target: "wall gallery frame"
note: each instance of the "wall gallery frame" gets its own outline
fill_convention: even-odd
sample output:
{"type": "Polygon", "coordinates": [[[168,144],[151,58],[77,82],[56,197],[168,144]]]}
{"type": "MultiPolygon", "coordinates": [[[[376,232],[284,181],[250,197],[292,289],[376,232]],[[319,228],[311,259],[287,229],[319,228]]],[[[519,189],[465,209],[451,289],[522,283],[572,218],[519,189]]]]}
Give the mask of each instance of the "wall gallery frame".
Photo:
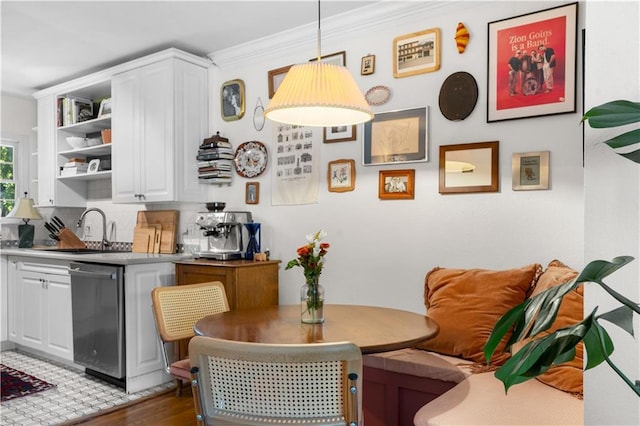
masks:
{"type": "Polygon", "coordinates": [[[444,194],[478,193],[483,192],[499,192],[499,145],[497,140],[489,142],[470,143],[440,146],[439,155],[439,193],[444,194]]]}
{"type": "Polygon", "coordinates": [[[368,55],[361,58],[361,75],[370,75],[374,73],[375,71],[375,55],[368,55]]]}
{"type": "Polygon", "coordinates": [[[269,99],[271,99],[286,76],[288,72],[292,65],[285,66],[275,69],[268,71],[268,87],[269,99]]]}
{"type": "Polygon", "coordinates": [[[259,182],[246,182],[245,201],[246,204],[259,204],[259,182]]]}
{"type": "Polygon", "coordinates": [[[329,192],[344,192],[353,191],[355,187],[356,172],[355,171],[355,160],[349,159],[338,159],[340,160],[335,160],[328,163],[327,179],[329,192]]]}
{"type": "Polygon", "coordinates": [[[245,88],[243,80],[235,79],[226,82],[222,84],[220,93],[221,105],[221,114],[224,121],[233,121],[238,120],[244,116],[245,112],[245,88]]]}
{"type": "Polygon", "coordinates": [[[528,14],[488,23],[488,73],[487,122],[576,112],[576,60],[577,38],[577,14],[578,2],[563,6],[551,8],[528,14]]]}
{"type": "Polygon", "coordinates": [[[379,199],[414,199],[415,169],[406,169],[404,170],[384,170],[379,172],[379,199]]]}
{"type": "Polygon", "coordinates": [[[428,128],[427,115],[428,107],[393,111],[375,114],[372,120],[364,124],[363,165],[376,165],[415,162],[426,162],[428,158],[427,140],[428,128]]]}
{"type": "Polygon", "coordinates": [[[440,67],[440,28],[433,28],[426,30],[412,33],[396,37],[393,41],[393,74],[395,78],[406,77],[423,73],[437,71],[440,67]]]}
{"type": "Polygon", "coordinates": [[[356,125],[347,125],[345,126],[337,126],[327,127],[323,128],[323,139],[324,143],[344,142],[356,140],[356,125]]]}
{"type": "Polygon", "coordinates": [[[527,190],[544,190],[549,189],[549,161],[550,155],[549,151],[517,153],[512,154],[512,188],[514,191],[527,190]]]}
{"type": "MultiPolygon", "coordinates": [[[[344,66],[346,66],[346,51],[337,52],[321,56],[321,62],[326,63],[344,66]]],[[[309,62],[317,61],[317,57],[315,58],[309,59],[309,62]]]]}

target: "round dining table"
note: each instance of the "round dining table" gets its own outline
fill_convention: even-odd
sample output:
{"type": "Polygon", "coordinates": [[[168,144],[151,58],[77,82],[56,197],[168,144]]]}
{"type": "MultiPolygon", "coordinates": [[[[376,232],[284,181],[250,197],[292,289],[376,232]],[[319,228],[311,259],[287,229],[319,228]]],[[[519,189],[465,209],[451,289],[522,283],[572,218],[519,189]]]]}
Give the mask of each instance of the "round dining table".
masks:
{"type": "Polygon", "coordinates": [[[359,346],[363,354],[391,351],[411,347],[436,335],[439,330],[437,323],[425,315],[391,308],[357,305],[324,304],[324,323],[316,324],[301,323],[301,305],[276,305],[258,308],[233,310],[204,317],[195,324],[194,331],[198,335],[236,341],[275,344],[306,344],[313,343],[349,341],[359,346]]]}

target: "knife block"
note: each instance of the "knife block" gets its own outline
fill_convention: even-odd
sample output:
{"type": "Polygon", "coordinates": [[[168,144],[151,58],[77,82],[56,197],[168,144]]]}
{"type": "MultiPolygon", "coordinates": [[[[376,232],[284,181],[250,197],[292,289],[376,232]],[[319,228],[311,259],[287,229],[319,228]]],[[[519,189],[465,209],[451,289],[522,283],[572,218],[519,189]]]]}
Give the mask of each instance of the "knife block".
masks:
{"type": "Polygon", "coordinates": [[[59,241],[57,245],[59,249],[60,248],[81,249],[86,247],[85,243],[76,236],[70,229],[66,228],[62,228],[58,233],[59,241]]]}

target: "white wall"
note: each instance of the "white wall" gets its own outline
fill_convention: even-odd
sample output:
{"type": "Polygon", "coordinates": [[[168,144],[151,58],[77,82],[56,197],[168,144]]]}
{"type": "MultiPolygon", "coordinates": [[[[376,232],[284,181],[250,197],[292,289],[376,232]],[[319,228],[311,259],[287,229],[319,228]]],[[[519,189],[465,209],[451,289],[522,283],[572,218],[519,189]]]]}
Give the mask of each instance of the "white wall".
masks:
{"type": "MultiPolygon", "coordinates": [[[[260,205],[244,205],[246,179],[236,176],[231,187],[211,187],[209,201],[227,201],[227,209],[250,209],[255,220],[263,223],[263,247],[270,248],[274,258],[286,261],[294,257],[296,248],[305,242],[304,236],[321,228],[326,228],[331,246],[321,281],[329,302],[383,305],[424,313],[422,296],[424,276],[433,266],[507,268],[538,262],[545,265],[555,257],[579,269],[583,263],[583,203],[582,144],[578,113],[486,124],[487,22],[539,10],[541,4],[534,2],[405,3],[401,11],[394,2],[363,9],[357,13],[323,23],[322,54],[346,50],[347,65],[363,91],[377,84],[391,87],[392,97],[386,105],[373,108],[377,112],[429,105],[429,162],[384,166],[362,166],[362,127],[358,128],[358,141],[323,145],[321,151],[322,183],[318,203],[304,206],[271,206],[271,166],[256,180],[260,182],[260,205]],[[438,192],[438,147],[442,145],[493,140],[500,141],[500,193],[441,196],[438,192]],[[442,65],[440,71],[394,80],[392,70],[392,39],[397,36],[438,26],[442,32],[442,65]],[[462,122],[447,121],[438,110],[439,88],[446,77],[457,71],[469,71],[480,86],[478,103],[472,114],[462,122]],[[514,192],[511,188],[511,153],[549,149],[551,153],[551,190],[514,192]],[[378,171],[405,168],[416,169],[415,200],[378,200],[378,171]],[[324,178],[328,162],[340,158],[356,159],[356,191],[343,193],[328,192],[324,178]],[[464,55],[458,54],[454,40],[455,27],[460,20],[470,29],[471,40],[464,55]],[[376,55],[376,72],[369,76],[360,76],[360,58],[370,53],[376,55]]],[[[211,95],[212,111],[211,134],[219,131],[236,146],[245,141],[260,140],[273,150],[270,121],[260,133],[253,128],[252,119],[258,96],[267,105],[267,71],[315,57],[315,29],[313,25],[276,38],[262,40],[212,55],[213,62],[211,95]],[[247,114],[240,121],[224,122],[220,117],[219,92],[222,82],[238,78],[245,81],[247,114]]],[[[281,303],[295,303],[303,278],[301,270],[281,271],[280,298],[281,303]]],[[[544,3],[550,7],[558,3],[544,3]]]]}
{"type": "MultiPolygon", "coordinates": [[[[637,260],[604,280],[610,286],[636,302],[640,300],[640,166],[615,154],[610,148],[600,142],[621,133],[621,129],[596,130],[586,127],[585,197],[585,260],[603,259],[610,260],[617,255],[633,255],[637,260]]],[[[589,1],[586,10],[586,71],[585,109],[616,99],[640,101],[639,33],[640,9],[638,2],[603,2],[589,1]]],[[[603,365],[585,373],[585,423],[593,424],[640,425],[640,400],[607,365],[603,365]]],[[[604,323],[616,346],[612,359],[632,381],[640,379],[640,340],[633,338],[616,327],[604,323]]],[[[586,286],[585,313],[599,305],[598,313],[603,313],[621,306],[594,284],[586,286]]],[[[635,314],[635,331],[640,330],[639,316],[635,314]]]]}
{"type": "MultiPolygon", "coordinates": [[[[36,114],[36,103],[34,99],[6,94],[2,93],[0,104],[0,135],[4,138],[20,141],[20,155],[29,156],[31,151],[31,146],[36,144],[36,134],[31,129],[37,125],[36,114]]],[[[3,258],[0,264],[0,280],[1,284],[0,301],[0,342],[7,342],[7,311],[6,258],[3,258]]],[[[0,225],[1,239],[17,238],[17,224],[21,221],[14,219],[3,219],[0,225]]],[[[20,171],[21,178],[28,184],[28,168],[31,161],[27,161],[23,163],[26,167],[20,171]]]]}

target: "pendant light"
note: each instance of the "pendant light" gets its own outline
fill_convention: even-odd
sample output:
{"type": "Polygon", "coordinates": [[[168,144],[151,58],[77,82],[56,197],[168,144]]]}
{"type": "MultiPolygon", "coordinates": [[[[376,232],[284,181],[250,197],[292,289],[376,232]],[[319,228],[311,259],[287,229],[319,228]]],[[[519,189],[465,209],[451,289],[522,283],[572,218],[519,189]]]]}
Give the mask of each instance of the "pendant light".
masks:
{"type": "Polygon", "coordinates": [[[350,72],[343,66],[321,62],[320,0],[318,0],[318,13],[317,60],[292,66],[265,110],[265,117],[273,121],[303,126],[326,127],[359,124],[373,119],[373,113],[350,72]]]}

